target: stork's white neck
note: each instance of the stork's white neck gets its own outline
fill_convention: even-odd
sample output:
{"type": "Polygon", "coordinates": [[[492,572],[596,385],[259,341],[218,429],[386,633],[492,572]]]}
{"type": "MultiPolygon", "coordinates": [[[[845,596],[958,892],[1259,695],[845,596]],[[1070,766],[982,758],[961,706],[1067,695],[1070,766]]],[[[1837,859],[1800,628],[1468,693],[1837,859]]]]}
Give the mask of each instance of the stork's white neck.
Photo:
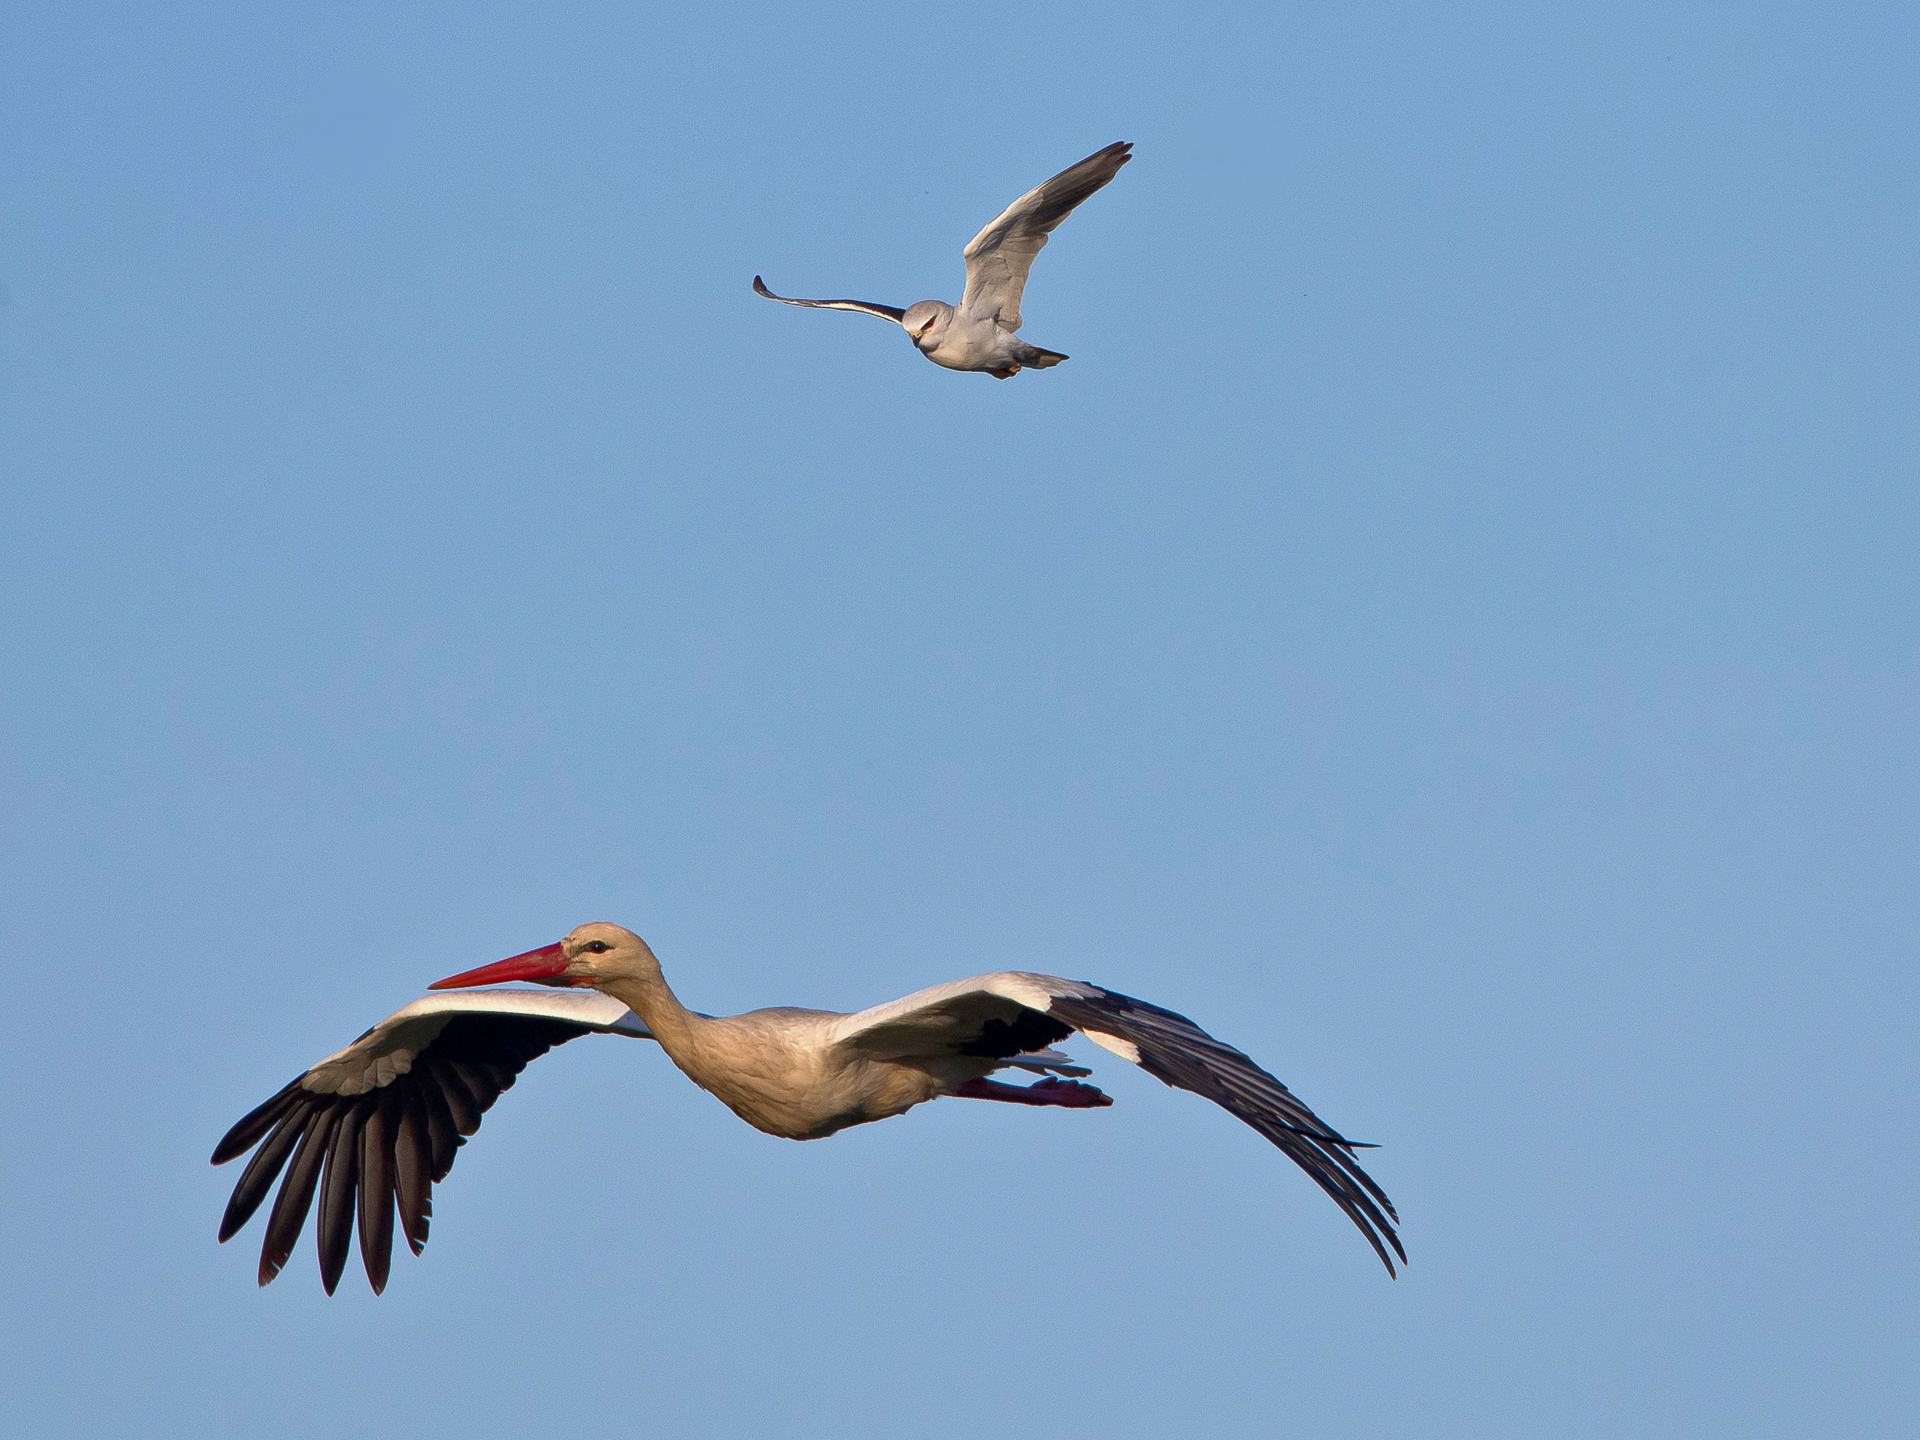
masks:
{"type": "Polygon", "coordinates": [[[655,966],[650,974],[642,973],[608,979],[595,987],[624,1003],[644,1021],[665,1050],[678,1060],[686,1053],[702,1020],[683,1006],[655,966]]]}

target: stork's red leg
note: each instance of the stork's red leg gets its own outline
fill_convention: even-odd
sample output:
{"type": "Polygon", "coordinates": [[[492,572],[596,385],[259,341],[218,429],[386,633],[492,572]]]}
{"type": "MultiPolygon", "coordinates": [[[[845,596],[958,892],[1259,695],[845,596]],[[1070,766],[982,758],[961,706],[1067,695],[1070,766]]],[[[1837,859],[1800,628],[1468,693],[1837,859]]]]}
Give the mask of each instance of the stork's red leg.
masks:
{"type": "Polygon", "coordinates": [[[1023,1104],[1072,1108],[1099,1108],[1111,1106],[1113,1100],[1095,1087],[1078,1082],[1050,1077],[1030,1086],[1011,1085],[985,1078],[969,1081],[945,1093],[964,1098],[975,1098],[1023,1104]]]}

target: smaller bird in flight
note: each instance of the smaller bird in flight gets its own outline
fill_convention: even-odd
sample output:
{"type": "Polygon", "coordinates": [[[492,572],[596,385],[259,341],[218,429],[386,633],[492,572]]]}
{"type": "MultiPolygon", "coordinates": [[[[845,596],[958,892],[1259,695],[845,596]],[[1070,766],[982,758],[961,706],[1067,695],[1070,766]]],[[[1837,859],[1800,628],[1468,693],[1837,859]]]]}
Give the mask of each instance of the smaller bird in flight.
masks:
{"type": "Polygon", "coordinates": [[[1030,268],[1049,235],[1076,207],[1109,182],[1131,158],[1131,142],[1115,142],[1085,158],[1018,199],[977,234],[965,247],[966,285],[959,307],[929,299],[903,309],[862,301],[794,299],[773,294],[756,274],[752,287],[757,294],[786,304],[857,311],[902,324],[916,348],[934,363],[953,370],[982,371],[1005,380],[1024,368],[1045,369],[1070,357],[1020,341],[1016,334],[1022,324],[1021,301],[1030,268]]]}

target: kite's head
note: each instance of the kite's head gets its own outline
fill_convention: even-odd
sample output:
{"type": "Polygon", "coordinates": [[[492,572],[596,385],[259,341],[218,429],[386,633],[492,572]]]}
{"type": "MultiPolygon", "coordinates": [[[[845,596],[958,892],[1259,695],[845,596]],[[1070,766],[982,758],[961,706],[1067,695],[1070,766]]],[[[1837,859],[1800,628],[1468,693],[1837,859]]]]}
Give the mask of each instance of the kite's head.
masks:
{"type": "Polygon", "coordinates": [[[943,302],[930,300],[916,303],[905,310],[901,322],[917,347],[924,350],[938,344],[954,311],[952,306],[943,302]]]}

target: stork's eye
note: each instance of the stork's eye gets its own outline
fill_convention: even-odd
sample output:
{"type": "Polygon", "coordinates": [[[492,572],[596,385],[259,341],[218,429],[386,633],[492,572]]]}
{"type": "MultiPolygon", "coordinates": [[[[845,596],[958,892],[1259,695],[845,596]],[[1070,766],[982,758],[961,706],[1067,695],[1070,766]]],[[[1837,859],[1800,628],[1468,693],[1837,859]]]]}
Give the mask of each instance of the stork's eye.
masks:
{"type": "Polygon", "coordinates": [[[609,944],[603,941],[596,940],[587,943],[583,948],[590,953],[599,954],[605,953],[612,948],[609,944]]]}

